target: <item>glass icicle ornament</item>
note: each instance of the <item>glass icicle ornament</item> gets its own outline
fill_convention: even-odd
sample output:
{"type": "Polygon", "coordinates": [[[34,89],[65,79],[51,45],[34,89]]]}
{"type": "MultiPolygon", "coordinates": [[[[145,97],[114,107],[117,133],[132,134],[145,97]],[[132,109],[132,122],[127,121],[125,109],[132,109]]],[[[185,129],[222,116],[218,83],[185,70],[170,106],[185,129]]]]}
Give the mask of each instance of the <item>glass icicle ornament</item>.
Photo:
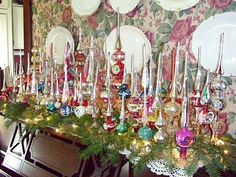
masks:
{"type": "Polygon", "coordinates": [[[25,90],[24,89],[23,77],[24,71],[23,70],[22,57],[20,53],[20,61],[19,70],[20,80],[20,84],[18,94],[24,94],[25,90]]]}
{"type": "Polygon", "coordinates": [[[227,87],[227,83],[222,77],[222,76],[224,73],[222,64],[223,60],[223,56],[224,38],[224,34],[223,32],[220,36],[219,54],[218,57],[217,66],[215,72],[215,77],[210,83],[211,102],[211,106],[215,111],[219,111],[223,110],[226,106],[225,93],[225,91],[227,87]]]}
{"type": "Polygon", "coordinates": [[[64,71],[64,79],[62,95],[62,103],[63,103],[61,107],[60,108],[60,114],[63,116],[69,116],[71,113],[71,108],[68,104],[67,102],[68,102],[70,95],[69,89],[68,76],[68,69],[67,71],[68,66],[67,64],[70,59],[69,60],[68,55],[69,51],[68,44],[65,49],[65,54],[64,71]]]}
{"type": "Polygon", "coordinates": [[[79,28],[79,41],[78,45],[77,50],[75,53],[75,60],[76,68],[77,68],[79,73],[83,72],[85,63],[86,57],[83,51],[82,44],[82,30],[83,29],[79,28]]]}
{"type": "Polygon", "coordinates": [[[176,142],[177,144],[180,148],[180,158],[185,159],[187,155],[187,148],[191,146],[194,142],[194,136],[192,132],[188,130],[190,113],[189,107],[188,94],[188,89],[189,85],[188,80],[189,79],[188,72],[188,57],[186,52],[185,63],[184,79],[183,84],[183,101],[181,119],[181,125],[182,129],[177,132],[176,135],[176,142]]]}
{"type": "Polygon", "coordinates": [[[197,72],[195,80],[195,86],[193,95],[192,100],[192,104],[193,106],[196,110],[197,112],[199,107],[200,109],[201,105],[201,74],[202,76],[201,71],[201,47],[199,47],[198,50],[198,65],[197,72]]]}
{"type": "MultiPolygon", "coordinates": [[[[148,106],[152,106],[148,109],[151,109],[152,115],[151,113],[148,117],[149,121],[149,125],[151,121],[153,123],[155,124],[156,120],[157,119],[160,106],[161,102],[160,104],[161,97],[162,81],[162,52],[160,52],[159,55],[158,59],[158,63],[156,75],[156,82],[155,95],[151,97],[152,100],[150,100],[150,97],[149,96],[149,101],[151,101],[152,101],[152,104],[148,106]]],[[[151,79],[150,80],[151,82],[151,79]]]]}
{"type": "Polygon", "coordinates": [[[162,84],[162,71],[163,63],[162,52],[160,52],[158,59],[158,65],[156,77],[156,85],[155,94],[154,101],[152,106],[152,110],[153,110],[155,116],[157,117],[157,114],[156,114],[159,109],[161,105],[161,100],[162,84]]]}
{"type": "Polygon", "coordinates": [[[217,140],[217,132],[219,124],[219,119],[218,121],[219,113],[219,112],[223,110],[226,106],[226,104],[225,91],[227,87],[227,83],[222,77],[223,73],[224,75],[223,64],[223,56],[224,50],[223,52],[224,46],[224,34],[223,32],[220,36],[219,52],[217,64],[215,72],[215,77],[210,83],[211,102],[211,106],[216,112],[215,118],[211,124],[212,133],[211,138],[212,142],[213,141],[217,140]]]}
{"type": "Polygon", "coordinates": [[[110,78],[106,78],[108,79],[107,85],[108,83],[107,87],[108,91],[108,96],[107,109],[105,117],[105,121],[103,125],[103,127],[106,131],[111,132],[114,130],[115,130],[116,124],[112,115],[112,107],[110,93],[111,93],[110,91],[110,87],[111,81],[110,83],[110,78]]]}
{"type": "MultiPolygon", "coordinates": [[[[166,103],[165,102],[164,108],[163,110],[168,117],[168,125],[169,123],[172,127],[174,124],[174,117],[178,116],[180,112],[180,106],[178,102],[176,102],[177,86],[177,74],[179,66],[179,62],[180,54],[179,45],[178,43],[177,48],[176,56],[175,58],[174,73],[172,81],[171,90],[169,95],[170,99],[171,100],[166,103]]],[[[171,132],[168,133],[172,134],[171,132]]],[[[172,128],[174,128],[173,126],[172,128]]]]}
{"type": "Polygon", "coordinates": [[[89,101],[88,106],[86,108],[86,113],[92,115],[93,113],[93,109],[95,110],[95,114],[98,114],[99,111],[97,106],[96,105],[96,95],[97,97],[96,92],[97,88],[98,76],[99,69],[99,65],[98,62],[96,68],[95,72],[95,76],[93,85],[91,93],[91,97],[89,101]]]}
{"type": "Polygon", "coordinates": [[[134,79],[134,54],[131,54],[131,83],[130,87],[131,95],[133,94],[134,90],[134,83],[132,82],[134,79]]]}
{"type": "Polygon", "coordinates": [[[203,110],[202,108],[199,112],[198,119],[198,123],[201,124],[208,124],[212,123],[212,122],[214,119],[214,113],[209,109],[210,99],[210,93],[209,82],[210,74],[210,70],[208,70],[206,75],[206,79],[204,87],[201,94],[201,102],[200,100],[202,107],[203,105],[203,110]]]}
{"type": "Polygon", "coordinates": [[[138,86],[137,80],[138,82],[138,75],[137,70],[135,67],[133,72],[132,70],[133,74],[134,73],[132,82],[133,84],[133,92],[130,99],[129,100],[127,104],[128,111],[130,112],[135,123],[134,122],[133,128],[133,130],[136,134],[139,128],[139,123],[141,123],[141,117],[140,112],[142,108],[142,101],[139,97],[138,86]]]}
{"type": "Polygon", "coordinates": [[[46,104],[47,103],[46,98],[47,100],[49,92],[48,79],[48,61],[46,61],[45,72],[45,73],[44,88],[43,86],[44,89],[43,90],[44,98],[42,98],[41,103],[42,104],[46,104]]]}
{"type": "Polygon", "coordinates": [[[199,118],[199,111],[200,111],[202,106],[201,103],[201,74],[202,76],[201,69],[201,47],[199,47],[198,50],[198,64],[197,71],[195,79],[195,83],[194,85],[195,87],[193,91],[193,95],[191,99],[192,105],[194,109],[195,113],[195,118],[192,122],[193,125],[197,136],[199,135],[200,131],[200,126],[198,122],[199,118]]]}
{"type": "Polygon", "coordinates": [[[91,37],[91,41],[89,52],[89,62],[88,75],[86,79],[87,84],[89,87],[93,87],[92,86],[94,79],[94,63],[95,65],[94,58],[94,39],[92,35],[91,37]]]}
{"type": "Polygon", "coordinates": [[[97,120],[97,115],[99,112],[99,110],[96,104],[96,100],[97,94],[96,95],[97,89],[98,76],[99,68],[99,64],[97,64],[95,75],[94,87],[93,88],[91,99],[92,108],[91,115],[92,113],[93,122],[92,126],[94,127],[98,127],[97,121],[96,118],[97,120]]]}
{"type": "MultiPolygon", "coordinates": [[[[145,141],[147,141],[151,139],[152,139],[153,135],[153,133],[151,129],[147,127],[148,116],[147,113],[147,91],[146,93],[148,82],[148,71],[146,63],[147,63],[147,59],[144,53],[143,57],[144,55],[144,59],[143,74],[143,78],[142,83],[144,92],[143,103],[143,114],[142,119],[143,127],[138,130],[138,134],[141,139],[145,141]]],[[[145,52],[145,43],[143,46],[143,52],[145,52]]]]}
{"type": "Polygon", "coordinates": [[[164,129],[163,131],[164,120],[162,110],[162,98],[160,97],[159,109],[159,113],[157,118],[155,122],[155,125],[157,129],[157,131],[154,136],[154,140],[155,142],[159,141],[163,141],[166,135],[165,134],[164,129]]]}
{"type": "Polygon", "coordinates": [[[155,133],[154,138],[155,142],[164,140],[165,136],[165,131],[164,133],[163,126],[164,122],[162,110],[162,99],[161,95],[162,83],[162,69],[163,63],[162,52],[160,52],[158,60],[157,77],[156,82],[156,86],[154,102],[153,101],[152,109],[154,113],[155,119],[156,117],[155,123],[156,129],[157,127],[157,132],[155,133]]]}
{"type": "Polygon", "coordinates": [[[113,81],[112,83],[115,88],[117,88],[121,85],[123,76],[124,69],[124,65],[123,61],[125,60],[125,54],[122,50],[122,46],[120,36],[120,17],[119,8],[117,8],[117,26],[116,35],[115,52],[113,54],[113,59],[115,62],[116,63],[112,65],[111,71],[113,79],[113,81]]]}
{"type": "Polygon", "coordinates": [[[77,103],[77,99],[78,93],[77,87],[78,89],[78,67],[77,69],[76,67],[75,72],[74,78],[75,78],[73,82],[73,102],[72,100],[73,104],[72,102],[73,106],[75,105],[76,107],[77,103]]]}
{"type": "Polygon", "coordinates": [[[83,104],[84,100],[82,88],[82,73],[79,73],[80,76],[79,87],[77,94],[77,98],[78,96],[77,100],[79,105],[74,108],[74,112],[75,116],[79,118],[83,116],[86,112],[86,109],[83,104]]]}
{"type": "Polygon", "coordinates": [[[125,118],[126,120],[125,115],[125,94],[123,91],[122,98],[122,102],[120,116],[119,118],[120,122],[117,126],[116,129],[118,133],[118,134],[122,134],[127,132],[128,128],[127,124],[125,118]]]}
{"type": "Polygon", "coordinates": [[[53,67],[51,67],[50,76],[50,100],[54,101],[54,74],[53,67]]]}
{"type": "Polygon", "coordinates": [[[124,93],[125,97],[125,98],[129,98],[131,95],[131,93],[128,87],[128,84],[126,82],[127,74],[126,69],[124,64],[124,68],[123,79],[122,83],[119,87],[118,94],[121,99],[124,93]]]}
{"type": "Polygon", "coordinates": [[[55,104],[54,102],[56,108],[59,109],[61,105],[61,100],[60,102],[61,96],[59,88],[58,74],[56,72],[56,86],[55,97],[56,99],[55,104]]]}
{"type": "MultiPolygon", "coordinates": [[[[43,94],[46,95],[48,95],[49,91],[48,84],[48,73],[47,75],[46,73],[44,84],[43,94]]],[[[47,71],[45,72],[47,73],[47,71]]],[[[47,69],[46,68],[46,70],[47,70],[47,69]]]]}
{"type": "MultiPolygon", "coordinates": [[[[26,72],[27,78],[27,82],[26,85],[27,83],[26,88],[26,94],[30,94],[30,56],[28,52],[27,61],[27,74],[26,72]]],[[[32,74],[32,78],[33,80],[33,76],[32,74]]]]}
{"type": "Polygon", "coordinates": [[[54,103],[54,74],[53,67],[51,67],[50,72],[50,100],[47,105],[47,107],[48,111],[52,112],[56,111],[57,108],[56,107],[54,103]]]}
{"type": "Polygon", "coordinates": [[[19,102],[23,101],[25,92],[24,85],[23,76],[24,74],[22,61],[21,49],[20,52],[20,58],[19,73],[19,80],[20,80],[18,93],[17,97],[17,101],[19,102]]]}
{"type": "Polygon", "coordinates": [[[17,66],[14,62],[13,67],[14,65],[13,76],[13,92],[15,95],[16,91],[16,86],[17,74],[18,76],[17,71],[17,66]]]}
{"type": "Polygon", "coordinates": [[[64,68],[64,81],[63,86],[62,99],[62,103],[66,103],[68,100],[70,95],[69,90],[68,76],[67,69],[67,64],[65,61],[64,68]]]}
{"type": "Polygon", "coordinates": [[[154,123],[155,121],[155,117],[153,120],[153,112],[152,107],[154,99],[153,83],[153,66],[152,57],[150,57],[149,64],[149,81],[148,90],[147,105],[147,110],[148,118],[149,122],[154,123]]]}
{"type": "MultiPolygon", "coordinates": [[[[107,68],[106,72],[105,87],[103,87],[100,93],[100,97],[103,101],[107,103],[108,101],[108,86],[110,83],[111,82],[110,79],[111,75],[110,77],[110,67],[111,55],[109,51],[108,54],[106,66],[107,68]]],[[[110,93],[111,98],[114,96],[110,93]]]]}

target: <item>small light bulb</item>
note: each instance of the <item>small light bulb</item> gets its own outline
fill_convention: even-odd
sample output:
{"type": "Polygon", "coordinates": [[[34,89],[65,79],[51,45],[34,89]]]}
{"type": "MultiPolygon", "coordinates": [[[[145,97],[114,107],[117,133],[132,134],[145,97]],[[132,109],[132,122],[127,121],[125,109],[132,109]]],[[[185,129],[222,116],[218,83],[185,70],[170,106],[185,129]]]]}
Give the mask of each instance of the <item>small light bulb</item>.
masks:
{"type": "Polygon", "coordinates": [[[78,126],[74,124],[72,124],[72,128],[74,129],[78,128],[78,126]]]}
{"type": "Polygon", "coordinates": [[[224,150],[224,154],[228,154],[230,152],[228,150],[224,150]]]}

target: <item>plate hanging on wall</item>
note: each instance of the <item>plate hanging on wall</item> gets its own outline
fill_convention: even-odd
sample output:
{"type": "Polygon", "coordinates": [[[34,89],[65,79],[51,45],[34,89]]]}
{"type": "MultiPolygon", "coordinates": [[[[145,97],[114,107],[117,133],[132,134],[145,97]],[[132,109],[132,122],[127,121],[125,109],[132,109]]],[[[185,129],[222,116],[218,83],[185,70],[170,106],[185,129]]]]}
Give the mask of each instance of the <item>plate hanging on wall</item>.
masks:
{"type": "Polygon", "coordinates": [[[236,66],[236,52],[235,48],[236,38],[236,13],[232,12],[226,12],[228,13],[219,14],[211,17],[201,23],[197,28],[193,34],[192,41],[192,51],[196,59],[197,57],[198,46],[201,46],[201,62],[203,67],[207,69],[210,68],[211,71],[215,71],[217,63],[219,50],[220,36],[221,33],[225,33],[224,34],[223,61],[224,75],[236,75],[235,64],[236,66]]]}
{"type": "Polygon", "coordinates": [[[156,0],[157,4],[161,6],[163,8],[169,11],[179,11],[187,9],[195,5],[200,1],[198,0],[156,0]]]}
{"type": "Polygon", "coordinates": [[[51,43],[53,46],[53,56],[55,57],[57,65],[58,64],[64,64],[64,53],[66,44],[69,43],[71,48],[71,51],[74,52],[74,42],[73,38],[71,34],[66,28],[59,26],[55,27],[48,33],[46,40],[46,58],[51,57],[51,43]]]}
{"type": "MultiPolygon", "coordinates": [[[[138,68],[137,69],[137,72],[141,71],[143,66],[142,49],[143,44],[146,44],[146,51],[147,57],[151,57],[151,45],[149,41],[141,30],[133,26],[124,25],[126,26],[120,26],[120,35],[122,47],[122,51],[126,52],[125,53],[125,57],[126,67],[128,73],[131,73],[131,57],[132,53],[134,56],[134,67],[138,68]]],[[[116,35],[116,28],[112,30],[112,31],[106,39],[105,43],[106,43],[107,52],[111,52],[112,55],[115,51],[116,35]]],[[[114,61],[112,59],[111,64],[114,64],[114,61]]]]}
{"type": "Polygon", "coordinates": [[[74,12],[81,16],[87,16],[91,15],[96,12],[98,8],[101,3],[101,0],[71,0],[71,6],[74,12]]]}
{"type": "Polygon", "coordinates": [[[141,0],[109,0],[112,7],[116,12],[118,7],[119,7],[119,11],[121,14],[125,14],[130,12],[131,11],[137,6],[140,1],[141,0]]]}

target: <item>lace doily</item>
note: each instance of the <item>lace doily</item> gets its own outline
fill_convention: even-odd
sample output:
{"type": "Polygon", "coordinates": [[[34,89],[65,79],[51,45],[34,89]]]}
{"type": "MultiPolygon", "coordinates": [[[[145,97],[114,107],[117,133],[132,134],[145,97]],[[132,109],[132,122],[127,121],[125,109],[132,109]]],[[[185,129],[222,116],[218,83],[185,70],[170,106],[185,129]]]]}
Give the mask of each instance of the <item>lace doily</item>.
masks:
{"type": "MultiPolygon", "coordinates": [[[[159,160],[155,159],[157,160],[150,161],[146,166],[154,173],[158,175],[164,175],[172,177],[188,177],[188,176],[184,170],[183,168],[175,168],[171,169],[171,171],[167,168],[166,163],[164,160],[159,160]]],[[[133,164],[135,164],[139,161],[140,157],[132,158],[131,160],[130,156],[131,152],[127,149],[122,150],[124,151],[120,151],[120,154],[122,154],[126,156],[133,164]]]]}
{"type": "Polygon", "coordinates": [[[147,165],[147,166],[152,172],[157,174],[158,175],[166,175],[172,177],[187,177],[186,172],[181,168],[174,168],[170,171],[166,166],[166,162],[163,160],[154,160],[150,162],[147,165]]]}

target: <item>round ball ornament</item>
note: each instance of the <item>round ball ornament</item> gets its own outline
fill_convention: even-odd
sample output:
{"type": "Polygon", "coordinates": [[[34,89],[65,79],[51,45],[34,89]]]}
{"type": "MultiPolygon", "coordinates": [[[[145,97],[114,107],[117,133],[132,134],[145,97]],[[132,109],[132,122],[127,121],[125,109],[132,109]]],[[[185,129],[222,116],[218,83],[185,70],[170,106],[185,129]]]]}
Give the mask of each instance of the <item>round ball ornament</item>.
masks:
{"type": "Polygon", "coordinates": [[[183,147],[190,147],[192,145],[194,141],[194,137],[193,133],[186,128],[182,128],[181,130],[176,133],[176,142],[178,146],[183,147]]]}
{"type": "Polygon", "coordinates": [[[181,130],[176,133],[176,142],[177,144],[180,148],[180,158],[186,158],[187,154],[187,148],[191,146],[194,142],[195,139],[193,133],[186,128],[182,128],[181,130]]]}
{"type": "Polygon", "coordinates": [[[215,93],[213,92],[224,91],[225,91],[227,87],[227,83],[221,76],[217,76],[217,77],[213,79],[210,83],[210,89],[213,94],[215,93]]]}
{"type": "Polygon", "coordinates": [[[114,131],[116,126],[116,122],[112,120],[112,117],[111,116],[107,116],[106,120],[103,125],[103,127],[106,131],[110,132],[114,131]]]}
{"type": "Polygon", "coordinates": [[[60,101],[56,101],[54,104],[55,108],[58,109],[60,108],[62,103],[60,101]]]}
{"type": "Polygon", "coordinates": [[[74,112],[75,116],[79,118],[83,116],[86,112],[86,111],[85,107],[81,105],[82,106],[78,106],[74,108],[74,112]]]}
{"type": "Polygon", "coordinates": [[[153,138],[153,133],[151,129],[145,126],[141,128],[138,130],[138,136],[143,140],[147,141],[153,138]]]}
{"type": "Polygon", "coordinates": [[[6,93],[2,93],[0,96],[0,101],[5,102],[8,100],[8,95],[6,93]]]}
{"type": "Polygon", "coordinates": [[[120,98],[121,98],[124,92],[124,95],[126,99],[130,97],[131,95],[131,93],[129,89],[128,90],[128,85],[127,84],[123,84],[119,87],[118,94],[120,98]]]}
{"type": "Polygon", "coordinates": [[[167,102],[164,106],[164,111],[168,116],[173,117],[177,116],[180,112],[180,107],[178,103],[171,101],[167,102]]]}
{"type": "Polygon", "coordinates": [[[226,106],[226,102],[225,99],[218,98],[216,97],[212,97],[211,100],[211,106],[214,110],[218,111],[222,111],[226,106]]]}
{"type": "Polygon", "coordinates": [[[116,128],[116,129],[118,133],[118,134],[122,134],[127,132],[128,128],[127,124],[126,123],[122,121],[123,122],[120,122],[116,128]]]}
{"type": "Polygon", "coordinates": [[[70,115],[71,113],[71,107],[69,105],[65,104],[63,104],[60,108],[60,113],[61,115],[66,117],[70,115]]]}
{"type": "Polygon", "coordinates": [[[213,112],[209,110],[208,105],[204,105],[204,108],[203,109],[199,111],[198,122],[201,124],[208,124],[212,123],[213,119],[214,121],[214,117],[215,117],[213,112]]]}
{"type": "Polygon", "coordinates": [[[50,112],[55,112],[57,108],[55,106],[54,102],[50,101],[47,105],[47,110],[50,112]]]}

